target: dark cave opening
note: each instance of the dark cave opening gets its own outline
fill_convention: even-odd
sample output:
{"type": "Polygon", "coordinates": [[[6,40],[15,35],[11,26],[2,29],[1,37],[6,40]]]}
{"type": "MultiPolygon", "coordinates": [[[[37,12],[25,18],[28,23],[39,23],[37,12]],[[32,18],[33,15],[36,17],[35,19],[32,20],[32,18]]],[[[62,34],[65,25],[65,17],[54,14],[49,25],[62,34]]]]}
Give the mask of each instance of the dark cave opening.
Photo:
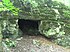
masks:
{"type": "Polygon", "coordinates": [[[29,20],[19,19],[18,22],[19,28],[23,33],[24,34],[38,34],[40,32],[38,31],[39,23],[41,21],[37,20],[29,20]]]}

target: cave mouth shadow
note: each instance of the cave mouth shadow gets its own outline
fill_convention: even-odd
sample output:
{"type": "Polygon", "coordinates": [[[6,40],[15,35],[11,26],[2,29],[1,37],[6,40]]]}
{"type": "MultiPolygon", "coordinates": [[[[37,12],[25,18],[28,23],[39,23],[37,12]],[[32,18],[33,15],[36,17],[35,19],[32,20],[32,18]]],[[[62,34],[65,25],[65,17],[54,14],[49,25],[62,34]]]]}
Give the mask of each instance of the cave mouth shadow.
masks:
{"type": "Polygon", "coordinates": [[[35,34],[40,34],[38,27],[39,27],[40,21],[41,20],[29,20],[19,19],[18,22],[19,28],[23,33],[24,34],[30,35],[35,34]]]}

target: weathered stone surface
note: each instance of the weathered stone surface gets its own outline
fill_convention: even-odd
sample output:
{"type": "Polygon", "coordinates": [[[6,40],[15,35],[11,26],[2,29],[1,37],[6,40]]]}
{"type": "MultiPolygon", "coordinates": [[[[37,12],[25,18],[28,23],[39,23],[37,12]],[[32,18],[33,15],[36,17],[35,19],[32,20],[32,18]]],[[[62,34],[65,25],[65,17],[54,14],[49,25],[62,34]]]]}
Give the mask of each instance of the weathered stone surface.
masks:
{"type": "Polygon", "coordinates": [[[6,20],[2,20],[2,33],[4,38],[7,37],[14,37],[15,38],[16,37],[18,36],[18,19],[10,19],[6,20]],[[14,36],[12,35],[15,35],[15,37],[14,36]]]}
{"type": "MultiPolygon", "coordinates": [[[[18,19],[22,19],[31,20],[40,20],[39,30],[41,34],[45,34],[43,35],[48,36],[47,32],[49,31],[47,30],[51,31],[49,30],[54,31],[50,28],[57,29],[59,26],[57,22],[56,24],[56,21],[59,22],[59,20],[62,24],[62,22],[65,23],[65,22],[61,20],[66,20],[67,18],[68,17],[70,16],[65,14],[68,14],[63,12],[67,12],[68,9],[65,7],[66,6],[57,2],[57,5],[55,5],[56,3],[55,2],[51,4],[54,4],[52,6],[54,7],[50,8],[49,6],[45,6],[49,4],[46,3],[47,1],[43,3],[42,2],[38,4],[40,5],[40,6],[36,8],[32,9],[28,10],[30,11],[26,10],[30,8],[27,8],[27,5],[25,8],[23,4],[23,7],[19,1],[18,3],[19,0],[18,1],[16,0],[15,1],[13,4],[16,4],[16,7],[20,8],[22,11],[23,12],[19,12],[18,16],[11,15],[9,12],[5,11],[1,13],[0,12],[0,17],[1,21],[0,24],[1,24],[0,28],[0,32],[1,36],[3,35],[3,37],[7,36],[5,37],[10,37],[11,35],[11,38],[13,34],[14,35],[13,38],[18,36],[18,35],[22,33],[17,33],[20,31],[18,27],[18,19]],[[60,7],[55,7],[58,6],[60,7]],[[55,21],[55,22],[51,22],[54,21],[55,21]],[[63,17],[67,17],[65,18],[63,17]],[[1,17],[2,16],[4,17],[1,17]],[[47,21],[48,20],[50,21],[47,21]]],[[[54,36],[57,37],[53,34],[57,34],[53,32],[51,35],[52,36],[54,36]]],[[[68,26],[66,27],[70,26],[70,25],[65,24],[68,26]]],[[[69,30],[69,32],[67,31],[69,34],[70,32],[69,30]]],[[[62,29],[64,28],[63,26],[62,29]]],[[[57,32],[56,29],[55,31],[57,32]]],[[[1,38],[0,36],[1,40],[2,38],[2,37],[1,38]]],[[[59,29],[58,30],[59,32],[59,29]]]]}
{"type": "Polygon", "coordinates": [[[40,22],[39,29],[40,33],[44,34],[43,33],[43,31],[46,30],[46,31],[50,28],[50,24],[47,24],[49,23],[45,20],[43,20],[40,22]]]}

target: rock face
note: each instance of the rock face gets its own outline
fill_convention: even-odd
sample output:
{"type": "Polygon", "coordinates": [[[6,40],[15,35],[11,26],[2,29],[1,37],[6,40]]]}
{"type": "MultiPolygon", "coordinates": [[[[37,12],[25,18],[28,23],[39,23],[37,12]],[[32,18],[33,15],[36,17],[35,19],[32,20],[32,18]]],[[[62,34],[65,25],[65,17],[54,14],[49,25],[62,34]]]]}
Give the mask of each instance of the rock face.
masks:
{"type": "MultiPolygon", "coordinates": [[[[27,2],[27,1],[23,1],[21,0],[21,2],[18,0],[19,1],[15,0],[16,1],[12,0],[13,1],[15,1],[13,3],[15,7],[17,7],[22,11],[19,11],[18,16],[15,16],[11,14],[9,16],[9,12],[1,13],[0,16],[1,14],[0,19],[0,37],[1,35],[0,39],[3,39],[2,38],[2,34],[4,39],[6,36],[7,38],[11,37],[15,38],[20,34],[22,34],[18,32],[20,32],[18,22],[19,19],[30,20],[39,20],[39,22],[38,29],[40,33],[45,35],[45,36],[50,38],[51,37],[55,38],[55,37],[59,38],[60,36],[60,38],[65,35],[66,30],[65,32],[64,28],[70,28],[70,13],[69,15],[70,11],[69,12],[70,8],[69,10],[68,7],[61,3],[55,2],[50,3],[50,5],[46,2],[48,1],[44,1],[44,3],[42,0],[40,1],[36,0],[36,2],[34,1],[32,1],[36,3],[31,3],[31,6],[30,3],[28,3],[31,1],[27,2]],[[24,2],[26,3],[24,6],[24,2]],[[4,17],[1,17],[2,16],[4,17]],[[13,35],[15,36],[12,36],[13,35]]],[[[69,32],[68,34],[70,34],[69,32]]],[[[1,43],[1,40],[0,41],[1,43]]],[[[70,40],[69,41],[70,43],[70,40]]]]}
{"type": "Polygon", "coordinates": [[[55,1],[51,1],[51,2],[45,0],[46,1],[41,1],[43,0],[39,1],[35,0],[36,1],[32,1],[32,3],[29,1],[25,1],[19,0],[21,1],[14,0],[16,1],[12,0],[13,3],[15,7],[18,7],[21,11],[20,10],[17,16],[16,16],[12,14],[7,11],[2,12],[0,15],[4,17],[0,17],[2,20],[0,21],[4,22],[2,24],[2,30],[1,30],[3,35],[7,34],[8,37],[9,33],[11,35],[15,34],[15,35],[19,33],[16,31],[20,31],[18,29],[19,25],[18,27],[18,19],[31,20],[39,20],[39,22],[38,29],[41,34],[43,34],[48,37],[53,37],[51,36],[56,37],[57,37],[61,36],[65,34],[65,32],[64,28],[66,27],[67,28],[68,26],[68,29],[70,24],[69,23],[70,21],[69,14],[66,13],[66,11],[69,12],[69,8],[63,4],[61,3],[59,3],[55,1]],[[48,3],[46,2],[50,2],[49,3],[48,3]],[[66,16],[64,15],[67,14],[66,16]],[[50,5],[48,4],[50,3],[50,5]],[[34,2],[36,3],[33,3],[34,2]],[[56,7],[57,6],[59,7],[56,7]]]}
{"type": "Polygon", "coordinates": [[[2,30],[3,38],[7,38],[5,37],[9,38],[9,36],[13,35],[17,35],[18,33],[18,22],[17,24],[18,20],[16,19],[10,19],[8,20],[2,20],[2,30]]]}
{"type": "Polygon", "coordinates": [[[2,38],[10,38],[8,37],[16,38],[18,35],[18,22],[17,24],[18,20],[16,19],[12,19],[8,20],[4,19],[1,19],[0,21],[0,52],[1,50],[4,51],[1,49],[2,47],[2,43],[1,45],[2,38]],[[14,36],[13,37],[13,35],[14,35],[14,36]]]}

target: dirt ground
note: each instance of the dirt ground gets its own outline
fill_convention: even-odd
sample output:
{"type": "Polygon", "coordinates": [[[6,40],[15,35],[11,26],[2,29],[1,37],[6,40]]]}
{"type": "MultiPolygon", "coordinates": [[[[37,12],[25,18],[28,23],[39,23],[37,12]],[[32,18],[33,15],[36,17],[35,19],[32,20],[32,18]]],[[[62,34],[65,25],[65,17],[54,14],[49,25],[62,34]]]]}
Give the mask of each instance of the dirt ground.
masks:
{"type": "Polygon", "coordinates": [[[10,50],[13,52],[70,52],[70,50],[68,49],[66,49],[53,43],[50,41],[49,41],[44,37],[40,35],[38,36],[36,36],[32,35],[34,36],[26,35],[22,35],[24,36],[20,39],[22,40],[18,40],[17,38],[17,42],[18,42],[16,47],[10,50]]]}

